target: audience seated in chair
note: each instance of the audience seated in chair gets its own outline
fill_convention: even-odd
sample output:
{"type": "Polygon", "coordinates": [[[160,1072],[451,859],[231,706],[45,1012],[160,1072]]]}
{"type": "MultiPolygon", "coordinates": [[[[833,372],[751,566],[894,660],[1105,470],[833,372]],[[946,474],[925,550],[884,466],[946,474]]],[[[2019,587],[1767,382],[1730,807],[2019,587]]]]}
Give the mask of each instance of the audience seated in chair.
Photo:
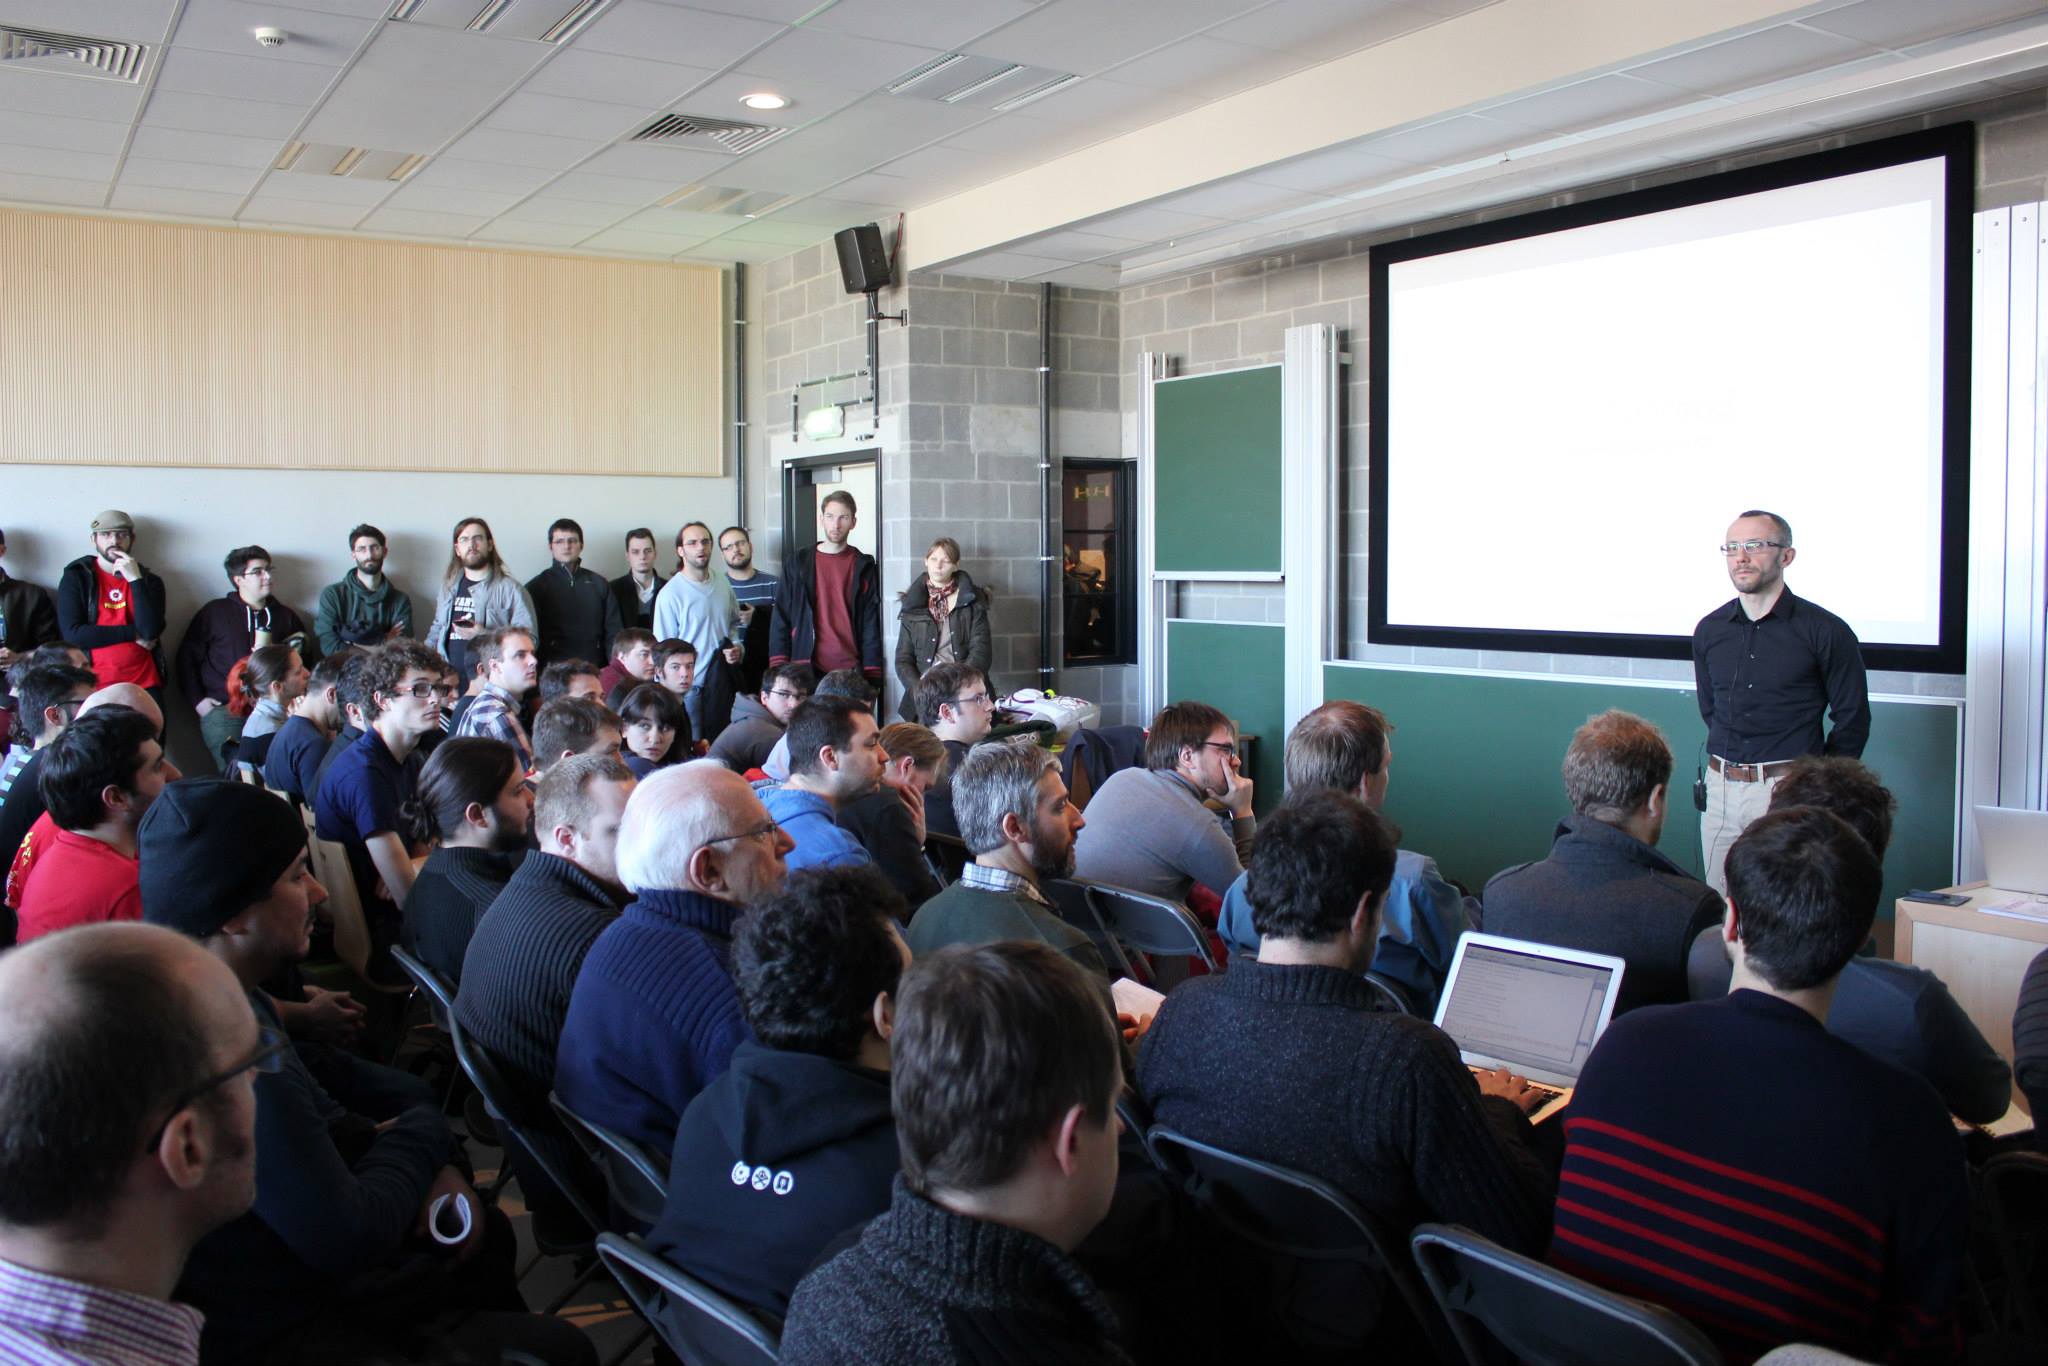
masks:
{"type": "Polygon", "coordinates": [[[326,656],[311,670],[303,693],[296,699],[262,759],[262,774],[265,786],[309,805],[317,788],[316,778],[323,758],[345,723],[336,685],[344,666],[362,650],[346,645],[341,650],[326,656]]]}
{"type": "MultiPolygon", "coordinates": [[[[1430,1016],[1449,969],[1460,933],[1477,924],[1477,905],[1441,876],[1433,859],[1411,850],[1399,850],[1381,918],[1373,971],[1399,984],[1411,1012],[1430,1016]]],[[[1334,790],[1355,795],[1376,811],[1383,804],[1390,782],[1392,724],[1376,709],[1351,701],[1332,701],[1305,715],[1288,737],[1284,760],[1288,801],[1313,791],[1334,790]]],[[[1241,874],[1225,892],[1216,932],[1235,954],[1255,955],[1259,944],[1247,891],[1248,874],[1241,874]]]]}
{"type": "Polygon", "coordinates": [[[712,744],[708,755],[742,774],[763,766],[781,739],[791,713],[810,696],[817,680],[809,665],[797,663],[772,667],[764,673],[760,692],[755,697],[737,697],[730,722],[712,744]]]}
{"type": "MultiPolygon", "coordinates": [[[[259,1180],[254,1209],[203,1238],[191,1253],[177,1296],[205,1313],[204,1354],[208,1361],[353,1360],[435,1361],[450,1355],[443,1334],[476,1350],[523,1344],[550,1362],[590,1360],[588,1341],[564,1323],[527,1317],[513,1279],[515,1244],[505,1216],[480,1204],[465,1175],[460,1146],[436,1107],[425,1102],[394,1111],[372,1100],[399,1091],[381,1082],[386,1069],[364,1062],[315,1078],[293,1045],[278,1053],[279,1067],[255,1080],[255,1148],[259,1180]],[[428,1208],[444,1195],[469,1204],[473,1230],[462,1244],[446,1249],[420,1235],[428,1208]]],[[[152,806],[140,829],[144,917],[190,935],[234,973],[260,1023],[278,1032],[279,1013],[257,987],[306,955],[313,909],[326,895],[308,871],[305,826],[289,805],[255,787],[214,778],[172,783],[152,806]]]]}
{"type": "MultiPolygon", "coordinates": [[[[402,638],[366,655],[357,681],[362,689],[361,713],[366,729],[319,776],[315,804],[318,837],[344,846],[365,911],[375,926],[379,910],[392,916],[410,891],[415,871],[405,839],[404,806],[414,798],[418,770],[407,763],[424,735],[437,728],[446,690],[441,680],[446,661],[426,647],[402,638]]],[[[346,683],[355,667],[353,660],[342,675],[346,683]]]]}
{"type": "Polygon", "coordinates": [[[898,722],[882,729],[879,737],[885,760],[879,787],[837,808],[837,823],[862,845],[876,866],[911,908],[920,905],[941,890],[925,858],[927,794],[948,765],[947,751],[930,730],[916,723],[898,722]]]}
{"type": "Polygon", "coordinates": [[[557,698],[566,696],[588,699],[603,704],[607,691],[602,682],[602,672],[596,664],[580,659],[557,660],[545,666],[541,672],[538,684],[538,704],[543,708],[557,698]]]}
{"type": "Polygon", "coordinates": [[[1811,1341],[1871,1359],[1957,1360],[1968,1204],[1962,1145],[1934,1088],[1823,1028],[1840,975],[1870,931],[1883,879],[1870,843],[1831,812],[1804,806],[1775,809],[1747,828],[1727,856],[1728,906],[1721,932],[1733,962],[1733,991],[1717,1000],[1639,1010],[1613,1022],[1591,1054],[1566,1115],[1567,1146],[1550,1259],[1575,1275],[1678,1310],[1743,1361],[1786,1340],[1811,1341]]]}
{"type": "Polygon", "coordinates": [[[765,809],[794,843],[787,861],[790,869],[870,864],[871,856],[855,835],[840,827],[835,815],[845,806],[877,789],[887,760],[871,710],[845,697],[816,697],[792,713],[786,736],[790,757],[790,773],[780,786],[765,787],[761,794],[765,809]]]}
{"type": "Polygon", "coordinates": [[[12,1362],[142,1361],[189,1364],[199,1361],[201,1314],[171,1298],[194,1242],[248,1210],[256,1192],[254,1074],[274,1068],[285,1040],[260,1028],[235,974],[185,936],[157,927],[125,924],[83,927],[0,957],[0,1130],[9,1137],[0,1146],[0,1358],[12,1362]]]}
{"type": "Polygon", "coordinates": [[[658,683],[638,683],[617,704],[623,739],[621,758],[638,778],[645,778],[655,771],[691,757],[695,748],[687,712],[682,701],[658,683]]]}
{"type": "Polygon", "coordinates": [[[1256,832],[1252,781],[1240,774],[1234,727],[1225,713],[1197,701],[1169,704],[1154,719],[1147,738],[1144,767],[1116,772],[1089,800],[1089,827],[1077,843],[1076,856],[1079,876],[1184,903],[1197,884],[1221,895],[1241,874],[1256,832]],[[1228,830],[1205,802],[1212,798],[1222,804],[1228,816],[1228,830]]]}
{"type": "Polygon", "coordinates": [[[1123,1083],[1117,1035],[1096,1004],[1097,986],[1082,969],[1040,943],[1000,943],[945,950],[909,968],[898,993],[892,1082],[903,1172],[888,1210],[868,1224],[856,1243],[807,1276],[796,1289],[782,1337],[781,1360],[789,1366],[825,1363],[1047,1361],[1116,1364],[1129,1362],[1115,1313],[1071,1253],[1109,1211],[1118,1169],[1118,1120],[1113,1103],[1123,1083]]]}
{"type": "Polygon", "coordinates": [[[1655,848],[1665,823],[1673,758],[1664,736],[1654,725],[1627,712],[1609,711],[1589,720],[1574,734],[1563,763],[1564,786],[1574,814],[1559,822],[1547,858],[1502,870],[1487,883],[1483,896],[1486,927],[1489,933],[1621,957],[1627,962],[1614,1010],[1616,1017],[1641,1005],[1678,1003],[1688,999],[1685,962],[1695,936],[1718,925],[1724,908],[1720,895],[1655,848]]]}
{"type": "Polygon", "coordinates": [[[573,1113],[655,1151],[670,1151],[682,1111],[701,1090],[725,1070],[747,1031],[730,975],[733,925],[747,905],[782,888],[790,843],[743,779],[714,761],[700,760],[659,771],[642,784],[628,805],[619,838],[619,874],[634,898],[592,948],[577,979],[557,1056],[554,1089],[573,1113]]]}
{"type": "Polygon", "coordinates": [[[2023,978],[2013,1021],[2014,1078],[2029,1101],[2030,1113],[2036,1117],[2035,1146],[2048,1151],[2048,950],[2044,950],[2033,958],[2023,978]]]}
{"type": "Polygon", "coordinates": [[[629,626],[618,632],[612,641],[612,657],[599,674],[603,700],[616,711],[627,695],[642,684],[654,681],[654,654],[657,641],[652,631],[641,627],[629,626]]]}
{"type": "MultiPolygon", "coordinates": [[[[9,913],[0,929],[7,931],[0,939],[0,948],[14,943],[16,926],[11,913],[17,909],[31,872],[40,856],[54,847],[58,828],[48,813],[40,786],[42,757],[57,736],[32,756],[24,777],[0,813],[0,849],[7,850],[4,901],[9,913]],[[26,817],[26,823],[17,831],[12,817],[26,817]]],[[[150,719],[160,745],[163,738],[163,715],[155,699],[143,688],[131,683],[115,683],[94,691],[74,705],[79,717],[106,706],[124,706],[150,719]]]]}
{"type": "Polygon", "coordinates": [[[464,1030],[491,1055],[529,1109],[545,1113],[555,1082],[556,1052],[580,970],[601,933],[616,920],[628,897],[618,880],[617,851],[623,815],[636,780],[616,758],[588,754],[556,764],[541,781],[533,810],[541,847],[527,855],[475,927],[463,959],[454,1015],[464,1030]]]}
{"type": "Polygon", "coordinates": [[[108,705],[80,714],[42,754],[39,783],[51,827],[48,846],[35,850],[32,865],[17,891],[18,942],[26,943],[45,934],[88,923],[142,918],[135,830],[152,802],[180,774],[158,741],[158,719],[124,706],[108,705]]]}
{"type": "Polygon", "coordinates": [[[1087,822],[1068,799],[1055,756],[1025,735],[977,746],[969,751],[953,778],[954,807],[972,860],[959,878],[914,913],[906,937],[914,955],[923,957],[951,945],[976,945],[1008,940],[1034,940],[1075,961],[1105,999],[1109,980],[1101,953],[1085,933],[1060,918],[1040,888],[1044,881],[1073,875],[1075,839],[1087,822]]]}
{"type": "Polygon", "coordinates": [[[533,826],[534,794],[515,752],[502,742],[475,737],[453,737],[440,744],[420,774],[417,802],[424,827],[414,837],[436,846],[421,867],[403,908],[402,942],[406,948],[452,985],[460,983],[464,957],[476,927],[526,856],[533,826]]]}
{"type": "Polygon", "coordinates": [[[933,666],[919,681],[916,691],[918,720],[942,742],[948,758],[945,772],[927,795],[926,814],[927,830],[958,837],[959,830],[952,803],[951,782],[970,748],[987,738],[992,726],[996,708],[987,674],[969,664],[951,662],[933,666]]]}
{"type": "Polygon", "coordinates": [[[0,833],[0,853],[11,868],[19,846],[45,810],[38,783],[42,753],[58,737],[98,686],[91,670],[62,663],[40,663],[32,660],[16,665],[9,675],[17,706],[14,745],[0,757],[0,833]]]}
{"type": "MultiPolygon", "coordinates": [[[[1473,1076],[1450,1037],[1421,1018],[1377,1011],[1364,973],[1373,963],[1382,908],[1397,860],[1392,832],[1386,821],[1355,795],[1326,789],[1288,801],[1267,821],[1252,859],[1247,890],[1261,946],[1258,959],[1234,961],[1225,974],[1196,978],[1177,987],[1162,1004],[1138,1052],[1137,1086],[1159,1123],[1197,1140],[1322,1178],[1402,1233],[1424,1219],[1464,1224],[1517,1251],[1540,1251],[1555,1185],[1532,1147],[1525,1113],[1540,1097],[1504,1071],[1473,1076]]],[[[1380,1304],[1361,1299],[1352,1326],[1363,1339],[1375,1326],[1380,1304]]]]}
{"type": "Polygon", "coordinates": [[[619,759],[623,751],[623,726],[619,717],[595,697],[565,695],[545,703],[536,717],[533,730],[535,770],[533,776],[536,780],[561,760],[587,754],[619,759]]]}
{"type": "Polygon", "coordinates": [[[781,1318],[798,1281],[832,1239],[887,1209],[900,1160],[890,1105],[890,1038],[894,1029],[894,992],[911,956],[896,925],[905,908],[891,886],[873,869],[845,868],[796,873],[782,893],[754,906],[738,924],[732,957],[738,997],[753,1038],[738,1044],[729,1069],[695,1097],[683,1114],[669,1167],[670,1203],[648,1237],[649,1246],[681,1269],[745,1304],[781,1318]]]}
{"type": "Polygon", "coordinates": [[[537,655],[532,634],[522,627],[503,627],[480,633],[468,643],[469,658],[482,664],[484,685],[453,731],[456,737],[476,736],[498,740],[511,746],[519,754],[522,767],[531,768],[534,762],[533,746],[521,718],[525,694],[535,683],[538,671],[537,655]]]}
{"type": "MultiPolygon", "coordinates": [[[[828,673],[819,680],[811,695],[812,700],[835,698],[848,699],[873,713],[877,695],[875,687],[858,669],[843,669],[828,673]]],[[[790,771],[790,740],[786,730],[777,737],[768,755],[761,763],[760,768],[767,778],[778,784],[787,781],[790,771]]],[[[794,717],[795,708],[800,702],[790,706],[790,720],[794,717]]]]}
{"type": "MultiPolygon", "coordinates": [[[[1987,1124],[2005,1114],[2011,1099],[2012,1070],[1977,1028],[1940,978],[1925,968],[1859,953],[1842,968],[1825,1021],[1828,1030],[1872,1055],[1919,1076],[1932,1085],[1953,1114],[1972,1123],[1987,1124]]],[[[1788,767],[1775,785],[1769,809],[1814,806],[1840,816],[1870,844],[1881,865],[1890,840],[1896,800],[1866,765],[1844,756],[1808,756],[1788,767]]],[[[1727,994],[1733,967],[1717,925],[1701,934],[1692,947],[1692,994],[1696,1000],[1727,994]]]]}

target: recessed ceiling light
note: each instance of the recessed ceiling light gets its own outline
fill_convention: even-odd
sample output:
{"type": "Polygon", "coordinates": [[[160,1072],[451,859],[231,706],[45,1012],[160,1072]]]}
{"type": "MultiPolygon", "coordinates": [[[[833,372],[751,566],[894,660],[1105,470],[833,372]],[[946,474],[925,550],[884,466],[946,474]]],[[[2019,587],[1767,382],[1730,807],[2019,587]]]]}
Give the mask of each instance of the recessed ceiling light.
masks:
{"type": "Polygon", "coordinates": [[[756,92],[742,97],[740,101],[746,107],[757,110],[768,111],[783,109],[791,103],[787,98],[771,92],[756,92]]]}

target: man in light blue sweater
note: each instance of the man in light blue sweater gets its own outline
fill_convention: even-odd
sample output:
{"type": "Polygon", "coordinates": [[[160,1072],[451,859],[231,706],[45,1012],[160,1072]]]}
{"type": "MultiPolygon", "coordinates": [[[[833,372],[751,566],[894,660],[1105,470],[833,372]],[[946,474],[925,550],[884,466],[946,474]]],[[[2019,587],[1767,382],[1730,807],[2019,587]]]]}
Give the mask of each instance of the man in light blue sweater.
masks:
{"type": "Polygon", "coordinates": [[[791,871],[812,867],[864,865],[871,862],[871,855],[856,837],[835,822],[838,808],[877,789],[886,760],[872,712],[851,698],[818,696],[794,710],[785,736],[789,740],[790,774],[781,786],[764,784],[760,793],[768,813],[796,844],[788,860],[791,871]]]}

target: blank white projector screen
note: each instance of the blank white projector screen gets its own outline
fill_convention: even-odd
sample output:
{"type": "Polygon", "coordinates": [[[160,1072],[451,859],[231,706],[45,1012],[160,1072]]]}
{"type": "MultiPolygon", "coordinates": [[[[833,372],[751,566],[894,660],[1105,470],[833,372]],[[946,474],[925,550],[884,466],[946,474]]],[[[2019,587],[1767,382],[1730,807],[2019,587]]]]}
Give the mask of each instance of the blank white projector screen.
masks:
{"type": "Polygon", "coordinates": [[[1787,583],[1846,619],[1867,645],[1936,646],[1942,602],[1945,160],[1937,157],[1387,264],[1384,488],[1386,625],[1686,637],[1703,614],[1733,595],[1718,546],[1737,512],[1764,507],[1790,519],[1800,554],[1787,583]]]}

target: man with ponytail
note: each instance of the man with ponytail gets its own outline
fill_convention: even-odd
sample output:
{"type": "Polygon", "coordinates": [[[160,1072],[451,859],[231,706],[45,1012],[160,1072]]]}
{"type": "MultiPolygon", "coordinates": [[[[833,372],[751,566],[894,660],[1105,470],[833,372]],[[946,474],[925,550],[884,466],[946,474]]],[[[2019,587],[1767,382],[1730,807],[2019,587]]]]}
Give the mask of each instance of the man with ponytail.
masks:
{"type": "Polygon", "coordinates": [[[435,844],[404,903],[404,946],[453,984],[460,981],[464,956],[476,926],[525,857],[534,808],[533,792],[515,751],[503,742],[481,737],[453,737],[439,745],[421,772],[413,808],[415,841],[435,844]]]}

